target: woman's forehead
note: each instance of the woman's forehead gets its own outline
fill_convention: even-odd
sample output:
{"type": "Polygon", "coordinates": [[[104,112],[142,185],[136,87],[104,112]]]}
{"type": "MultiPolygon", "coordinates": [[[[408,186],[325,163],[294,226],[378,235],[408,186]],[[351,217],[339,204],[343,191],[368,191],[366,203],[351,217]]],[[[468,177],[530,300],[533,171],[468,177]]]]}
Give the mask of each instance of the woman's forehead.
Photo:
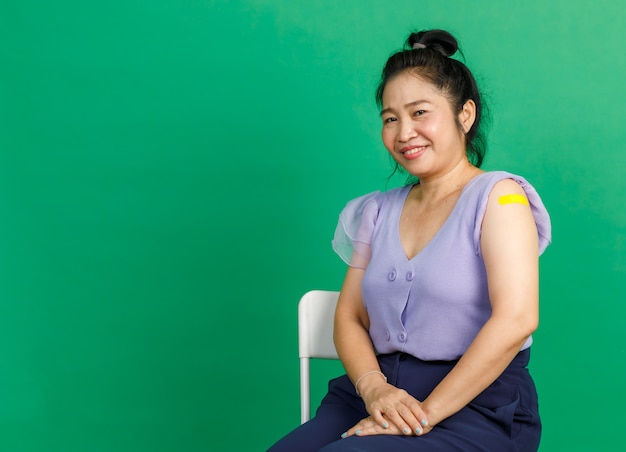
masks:
{"type": "Polygon", "coordinates": [[[430,102],[436,102],[441,100],[446,97],[440,89],[427,79],[414,72],[403,71],[403,72],[393,77],[386,85],[382,95],[383,105],[385,109],[385,104],[390,102],[395,103],[399,101],[406,103],[413,103],[417,101],[430,102]]]}

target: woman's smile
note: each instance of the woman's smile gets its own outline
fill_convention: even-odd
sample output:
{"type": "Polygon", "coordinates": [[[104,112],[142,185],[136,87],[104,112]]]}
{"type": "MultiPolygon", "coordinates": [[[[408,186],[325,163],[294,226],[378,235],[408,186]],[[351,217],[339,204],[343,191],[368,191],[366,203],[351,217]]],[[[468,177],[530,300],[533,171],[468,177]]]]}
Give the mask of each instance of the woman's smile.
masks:
{"type": "Polygon", "coordinates": [[[422,146],[409,146],[401,149],[400,151],[404,156],[407,160],[413,160],[418,158],[427,150],[428,146],[424,145],[422,146]]]}

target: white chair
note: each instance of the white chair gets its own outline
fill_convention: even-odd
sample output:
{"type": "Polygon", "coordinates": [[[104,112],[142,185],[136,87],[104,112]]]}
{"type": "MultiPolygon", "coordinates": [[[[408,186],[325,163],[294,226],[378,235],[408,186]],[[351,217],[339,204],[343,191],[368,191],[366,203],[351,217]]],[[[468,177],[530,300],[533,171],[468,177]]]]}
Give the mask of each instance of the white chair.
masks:
{"type": "Polygon", "coordinates": [[[298,307],[298,323],[301,395],[301,423],[304,423],[310,419],[310,369],[309,358],[339,359],[333,342],[334,314],[339,292],[331,291],[314,290],[308,292],[300,299],[298,307]]]}

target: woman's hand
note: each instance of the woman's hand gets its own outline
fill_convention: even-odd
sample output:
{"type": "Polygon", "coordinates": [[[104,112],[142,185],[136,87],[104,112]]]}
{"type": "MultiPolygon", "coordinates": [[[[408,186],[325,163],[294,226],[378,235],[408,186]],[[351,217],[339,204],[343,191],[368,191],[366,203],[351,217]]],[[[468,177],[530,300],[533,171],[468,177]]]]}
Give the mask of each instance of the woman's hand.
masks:
{"type": "Polygon", "coordinates": [[[394,424],[385,428],[380,426],[370,415],[360,421],[354,426],[342,435],[342,439],[353,435],[358,436],[385,435],[406,435],[394,424]]]}
{"type": "Polygon", "coordinates": [[[370,416],[362,420],[341,436],[346,437],[354,435],[365,436],[382,434],[395,435],[419,436],[429,432],[432,428],[428,421],[426,414],[422,408],[421,403],[405,391],[384,382],[363,393],[363,399],[370,416]]]}
{"type": "Polygon", "coordinates": [[[412,435],[423,434],[431,430],[428,418],[422,408],[421,403],[406,392],[386,382],[386,378],[381,372],[374,348],[368,332],[370,321],[361,296],[361,289],[364,270],[349,266],[340,295],[335,313],[334,343],[348,375],[352,375],[358,385],[357,393],[360,393],[372,421],[366,418],[345,433],[344,437],[352,435],[367,435],[381,434],[412,435]]]}

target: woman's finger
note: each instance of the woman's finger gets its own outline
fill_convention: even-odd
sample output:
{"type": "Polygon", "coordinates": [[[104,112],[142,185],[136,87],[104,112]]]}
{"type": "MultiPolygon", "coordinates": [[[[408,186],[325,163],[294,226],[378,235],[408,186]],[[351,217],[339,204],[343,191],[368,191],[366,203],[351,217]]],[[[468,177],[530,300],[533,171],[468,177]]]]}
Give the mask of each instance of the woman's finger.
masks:
{"type": "Polygon", "coordinates": [[[389,420],[390,424],[396,427],[402,434],[406,435],[410,435],[414,434],[414,433],[397,408],[393,406],[390,406],[383,409],[383,416],[389,420]]]}
{"type": "Polygon", "coordinates": [[[364,432],[369,432],[373,424],[376,424],[371,416],[366,418],[365,418],[360,421],[351,428],[341,435],[342,439],[353,435],[360,435],[364,432]]]}
{"type": "Polygon", "coordinates": [[[384,429],[390,428],[389,427],[389,422],[384,417],[384,409],[382,410],[374,410],[374,412],[372,416],[373,420],[384,429]]]}
{"type": "Polygon", "coordinates": [[[356,436],[367,436],[383,434],[392,435],[400,435],[401,433],[397,428],[389,426],[388,428],[382,428],[371,416],[364,419],[358,423],[353,427],[343,434],[341,435],[343,439],[344,438],[355,435],[356,436]]]}
{"type": "Polygon", "coordinates": [[[420,403],[416,400],[411,398],[412,399],[405,400],[404,403],[408,411],[404,411],[401,413],[406,422],[410,425],[411,429],[418,435],[420,435],[425,432],[429,425],[428,419],[423,410],[420,403]]]}
{"type": "Polygon", "coordinates": [[[406,405],[402,405],[398,410],[398,413],[402,418],[407,425],[411,433],[419,436],[423,433],[423,429],[421,424],[414,412],[406,405]]]}
{"type": "Polygon", "coordinates": [[[427,419],[422,410],[420,404],[416,401],[408,407],[409,401],[405,401],[395,406],[391,406],[383,410],[383,416],[388,419],[405,435],[421,435],[423,434],[428,423],[427,419]]]}
{"type": "Polygon", "coordinates": [[[389,386],[378,392],[370,394],[371,399],[367,401],[368,409],[374,422],[383,429],[388,429],[392,426],[396,427],[400,434],[409,435],[420,435],[425,433],[430,430],[427,417],[421,407],[421,403],[404,390],[389,386]]]}

